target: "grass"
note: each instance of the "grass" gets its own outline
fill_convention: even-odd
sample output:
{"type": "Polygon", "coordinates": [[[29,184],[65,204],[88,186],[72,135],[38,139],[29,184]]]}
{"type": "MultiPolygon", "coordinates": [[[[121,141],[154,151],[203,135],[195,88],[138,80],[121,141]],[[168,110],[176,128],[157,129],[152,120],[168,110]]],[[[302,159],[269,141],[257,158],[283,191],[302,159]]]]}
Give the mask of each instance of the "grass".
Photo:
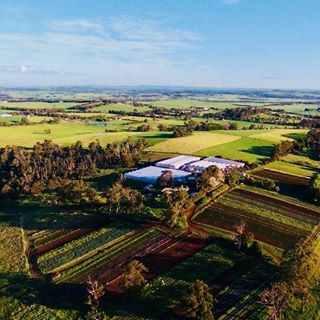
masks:
{"type": "Polygon", "coordinates": [[[22,229],[17,226],[12,226],[5,224],[0,224],[0,241],[1,245],[0,256],[0,273],[15,273],[26,272],[27,266],[24,253],[24,247],[22,235],[22,229]]]}
{"type": "Polygon", "coordinates": [[[34,109],[43,108],[60,108],[65,109],[76,105],[79,103],[71,103],[59,102],[55,103],[41,102],[1,102],[0,100],[0,108],[3,107],[9,107],[13,109],[18,108],[30,108],[34,109]]]}
{"type": "Polygon", "coordinates": [[[77,121],[62,121],[58,124],[53,125],[45,124],[41,124],[24,126],[4,127],[0,127],[0,133],[1,137],[0,146],[15,145],[27,147],[32,147],[37,141],[51,140],[59,144],[65,145],[73,143],[79,140],[85,145],[97,139],[98,139],[103,143],[110,143],[125,139],[129,136],[138,134],[133,132],[127,132],[105,133],[105,128],[90,126],[83,122],[77,121]],[[45,129],[50,129],[51,133],[45,133],[45,129]]]}
{"type": "Polygon", "coordinates": [[[307,177],[311,177],[314,173],[319,172],[320,166],[318,162],[310,159],[306,157],[294,155],[290,154],[279,161],[271,162],[264,168],[295,175],[307,177]]]}
{"type": "Polygon", "coordinates": [[[267,141],[256,139],[249,137],[242,137],[241,139],[227,143],[210,147],[199,151],[195,152],[196,155],[203,156],[219,156],[230,159],[250,162],[251,163],[260,161],[270,156],[272,149],[272,143],[267,141]]]}
{"type": "Polygon", "coordinates": [[[208,132],[197,132],[192,135],[185,137],[175,138],[165,141],[149,148],[146,150],[149,151],[174,153],[187,154],[191,154],[201,150],[207,148],[234,141],[240,139],[239,137],[208,132]]]}
{"type": "Polygon", "coordinates": [[[305,134],[309,131],[308,130],[286,129],[278,129],[274,130],[270,130],[266,132],[254,134],[250,136],[253,138],[256,138],[261,140],[265,140],[276,144],[277,143],[284,140],[293,140],[290,136],[290,135],[301,134],[305,134]]]}

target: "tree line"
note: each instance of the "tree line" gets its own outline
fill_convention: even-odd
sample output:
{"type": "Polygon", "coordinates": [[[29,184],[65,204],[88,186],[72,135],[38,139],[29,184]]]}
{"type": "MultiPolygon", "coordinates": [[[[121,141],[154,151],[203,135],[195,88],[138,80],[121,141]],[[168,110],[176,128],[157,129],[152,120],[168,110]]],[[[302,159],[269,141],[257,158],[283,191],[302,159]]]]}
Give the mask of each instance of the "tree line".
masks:
{"type": "Polygon", "coordinates": [[[38,188],[46,188],[50,181],[60,179],[80,180],[84,178],[92,175],[100,169],[106,169],[120,167],[131,167],[140,159],[142,151],[146,146],[146,140],[138,140],[136,141],[128,140],[126,141],[109,144],[104,147],[97,141],[90,143],[86,149],[79,140],[70,146],[62,147],[50,141],[39,142],[30,150],[14,146],[9,146],[0,149],[0,193],[10,195],[27,194],[38,188]]]}

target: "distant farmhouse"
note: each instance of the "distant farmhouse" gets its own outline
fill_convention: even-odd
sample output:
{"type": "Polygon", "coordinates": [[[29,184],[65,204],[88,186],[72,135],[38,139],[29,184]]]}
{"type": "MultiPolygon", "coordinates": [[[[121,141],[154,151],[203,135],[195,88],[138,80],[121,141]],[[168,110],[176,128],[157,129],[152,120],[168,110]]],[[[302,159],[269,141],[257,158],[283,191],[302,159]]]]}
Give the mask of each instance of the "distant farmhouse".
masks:
{"type": "Polygon", "coordinates": [[[167,170],[170,170],[172,173],[173,179],[176,183],[181,184],[185,182],[189,179],[196,173],[200,173],[204,171],[209,167],[213,165],[224,171],[229,168],[234,167],[240,168],[245,166],[245,163],[220,158],[210,157],[202,159],[199,157],[190,156],[186,155],[179,156],[160,161],[155,164],[155,166],[150,166],[140,169],[126,173],[124,176],[127,179],[133,180],[150,184],[155,184],[160,176],[167,170]]]}

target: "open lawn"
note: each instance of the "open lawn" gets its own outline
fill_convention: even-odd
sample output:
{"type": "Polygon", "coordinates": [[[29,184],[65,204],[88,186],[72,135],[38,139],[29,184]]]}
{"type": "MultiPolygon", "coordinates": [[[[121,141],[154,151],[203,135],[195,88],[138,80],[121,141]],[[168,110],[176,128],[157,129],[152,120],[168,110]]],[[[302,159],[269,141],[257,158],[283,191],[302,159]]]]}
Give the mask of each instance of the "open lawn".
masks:
{"type": "Polygon", "coordinates": [[[166,152],[171,153],[190,154],[194,153],[203,149],[230,142],[240,139],[239,137],[235,136],[219,134],[208,132],[197,132],[192,135],[185,137],[173,138],[158,144],[147,149],[147,151],[166,152]]]}

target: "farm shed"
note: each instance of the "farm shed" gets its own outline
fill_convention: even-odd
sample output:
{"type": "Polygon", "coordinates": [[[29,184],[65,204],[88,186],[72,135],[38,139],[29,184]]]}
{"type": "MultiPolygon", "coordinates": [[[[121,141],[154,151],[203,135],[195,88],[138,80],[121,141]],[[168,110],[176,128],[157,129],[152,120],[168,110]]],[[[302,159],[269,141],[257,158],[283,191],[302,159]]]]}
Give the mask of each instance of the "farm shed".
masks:
{"type": "Polygon", "coordinates": [[[160,161],[156,163],[156,166],[159,167],[170,169],[179,169],[186,165],[187,165],[193,162],[198,161],[202,158],[198,157],[184,155],[181,155],[175,157],[160,161]]]}
{"type": "Polygon", "coordinates": [[[191,163],[187,166],[186,170],[193,172],[202,172],[206,170],[210,166],[214,165],[220,169],[222,171],[230,167],[243,167],[245,164],[241,162],[234,161],[220,158],[210,157],[199,161],[191,163]]]}
{"type": "MultiPolygon", "coordinates": [[[[167,169],[154,166],[150,166],[148,167],[147,167],[130,172],[127,173],[123,176],[127,179],[144,182],[147,183],[156,183],[158,179],[161,175],[167,169]]],[[[177,182],[184,182],[184,181],[186,177],[191,175],[191,173],[189,172],[184,171],[180,170],[170,169],[171,173],[172,171],[173,179],[177,182]]]]}

